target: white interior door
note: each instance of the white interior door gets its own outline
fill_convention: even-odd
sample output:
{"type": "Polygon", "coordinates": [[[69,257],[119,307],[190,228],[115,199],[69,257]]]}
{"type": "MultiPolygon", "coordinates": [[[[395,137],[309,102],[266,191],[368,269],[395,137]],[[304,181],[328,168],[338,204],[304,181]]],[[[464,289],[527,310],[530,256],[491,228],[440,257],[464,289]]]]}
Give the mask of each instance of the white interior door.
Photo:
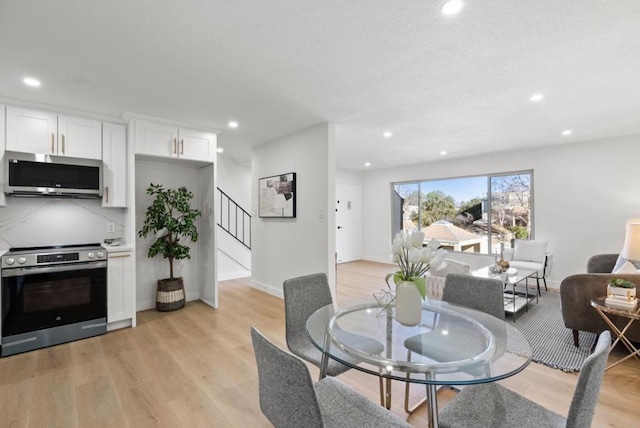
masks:
{"type": "Polygon", "coordinates": [[[362,190],[361,185],[353,184],[346,184],[336,183],[336,241],[337,263],[343,263],[362,259],[362,190]]]}

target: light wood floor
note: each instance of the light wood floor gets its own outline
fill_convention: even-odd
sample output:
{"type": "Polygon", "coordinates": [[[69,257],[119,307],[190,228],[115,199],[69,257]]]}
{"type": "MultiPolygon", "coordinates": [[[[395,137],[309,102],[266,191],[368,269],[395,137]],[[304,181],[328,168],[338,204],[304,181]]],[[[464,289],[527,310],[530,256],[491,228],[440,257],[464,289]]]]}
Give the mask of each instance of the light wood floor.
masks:
{"type": "MultiPolygon", "coordinates": [[[[210,427],[251,427],[270,426],[259,410],[256,371],[249,330],[253,324],[274,341],[285,348],[283,300],[250,288],[246,279],[220,282],[220,308],[215,310],[199,302],[189,302],[183,310],[169,313],[147,311],[138,313],[139,327],[111,332],[102,336],[0,359],[0,427],[210,427]]],[[[632,360],[606,372],[593,427],[625,427],[640,426],[640,362],[632,360]]],[[[504,381],[504,385],[557,412],[566,415],[577,376],[532,363],[525,371],[504,381]]],[[[338,303],[345,305],[361,296],[367,296],[384,286],[383,276],[394,266],[365,262],[341,264],[338,270],[338,303]]],[[[377,378],[352,370],[339,377],[344,381],[373,400],[379,399],[377,378]]],[[[401,407],[403,384],[394,382],[392,411],[406,419],[401,407]]],[[[406,420],[415,426],[426,426],[425,409],[421,409],[406,420]]],[[[438,398],[442,406],[452,395],[452,391],[442,391],[438,398]]],[[[413,400],[424,394],[420,387],[412,390],[413,400]]],[[[625,354],[615,349],[610,361],[625,354]]],[[[317,376],[317,368],[310,366],[313,377],[317,376]]]]}

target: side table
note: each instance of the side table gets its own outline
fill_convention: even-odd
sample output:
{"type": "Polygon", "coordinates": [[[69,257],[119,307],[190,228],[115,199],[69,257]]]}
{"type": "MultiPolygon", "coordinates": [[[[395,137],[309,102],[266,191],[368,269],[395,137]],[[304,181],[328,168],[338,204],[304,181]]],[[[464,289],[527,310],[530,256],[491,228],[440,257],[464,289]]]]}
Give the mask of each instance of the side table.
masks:
{"type": "Polygon", "coordinates": [[[639,361],[640,352],[625,335],[625,334],[635,320],[640,320],[640,306],[634,310],[630,311],[608,307],[605,304],[605,297],[600,297],[595,299],[591,299],[591,304],[610,328],[612,333],[617,337],[611,346],[611,350],[618,342],[622,342],[629,351],[629,355],[610,365],[605,369],[607,370],[624,361],[634,356],[639,361]],[[629,320],[621,331],[611,320],[607,314],[622,317],[629,320]]]}

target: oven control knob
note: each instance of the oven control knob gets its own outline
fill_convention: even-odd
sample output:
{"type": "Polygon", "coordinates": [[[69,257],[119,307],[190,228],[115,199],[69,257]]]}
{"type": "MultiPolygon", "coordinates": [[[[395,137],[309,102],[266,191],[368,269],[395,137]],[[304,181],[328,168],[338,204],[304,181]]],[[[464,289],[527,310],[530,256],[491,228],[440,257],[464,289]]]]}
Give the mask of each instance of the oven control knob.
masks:
{"type": "Polygon", "coordinates": [[[19,264],[25,264],[27,260],[25,257],[19,257],[18,260],[17,260],[19,264]]]}
{"type": "Polygon", "coordinates": [[[13,265],[15,263],[15,259],[11,257],[10,257],[6,259],[5,260],[5,264],[8,265],[13,265]]]}
{"type": "Polygon", "coordinates": [[[87,255],[88,258],[91,259],[95,258],[95,254],[93,252],[89,252],[87,255]]]}
{"type": "Polygon", "coordinates": [[[97,253],[97,257],[101,259],[102,258],[104,258],[104,252],[100,251],[97,253]]]}

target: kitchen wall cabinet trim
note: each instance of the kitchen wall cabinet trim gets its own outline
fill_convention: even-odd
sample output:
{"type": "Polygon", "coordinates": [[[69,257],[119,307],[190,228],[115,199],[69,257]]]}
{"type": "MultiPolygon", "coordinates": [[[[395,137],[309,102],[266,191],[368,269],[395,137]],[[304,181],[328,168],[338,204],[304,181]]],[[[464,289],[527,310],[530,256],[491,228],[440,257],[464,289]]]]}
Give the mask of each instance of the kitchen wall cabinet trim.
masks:
{"type": "Polygon", "coordinates": [[[7,106],[6,113],[6,149],[13,151],[39,154],[63,156],[92,159],[102,159],[102,123],[96,120],[77,117],[30,109],[12,106],[7,106]]]}
{"type": "Polygon", "coordinates": [[[126,186],[127,182],[126,165],[126,126],[119,124],[103,123],[102,138],[103,142],[102,146],[103,172],[103,194],[102,207],[126,207],[126,186]]]}

